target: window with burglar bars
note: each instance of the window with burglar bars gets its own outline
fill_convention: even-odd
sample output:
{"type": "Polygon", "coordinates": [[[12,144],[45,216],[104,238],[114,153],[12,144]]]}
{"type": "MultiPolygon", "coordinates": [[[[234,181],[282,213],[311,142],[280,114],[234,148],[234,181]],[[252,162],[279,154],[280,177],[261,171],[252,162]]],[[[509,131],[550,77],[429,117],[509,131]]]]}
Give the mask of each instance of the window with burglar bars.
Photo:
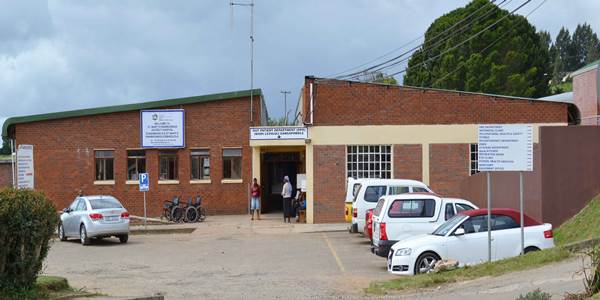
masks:
{"type": "Polygon", "coordinates": [[[391,166],[392,162],[391,157],[391,145],[351,145],[347,147],[347,176],[358,179],[359,178],[380,178],[387,179],[391,178],[391,166]]]}
{"type": "Polygon", "coordinates": [[[139,180],[139,173],[146,173],[146,167],[145,150],[127,150],[127,164],[128,162],[127,171],[127,180],[139,180]]]}
{"type": "Polygon", "coordinates": [[[470,147],[470,175],[475,175],[473,174],[479,173],[478,164],[478,144],[471,144],[470,147]]]}
{"type": "Polygon", "coordinates": [[[159,151],[159,180],[178,180],[178,161],[177,152],[173,151],[159,151]]]}
{"type": "Polygon", "coordinates": [[[114,151],[110,150],[96,150],[95,153],[95,158],[96,172],[95,180],[102,181],[110,180],[114,180],[114,171],[113,167],[114,159],[114,151]]]}

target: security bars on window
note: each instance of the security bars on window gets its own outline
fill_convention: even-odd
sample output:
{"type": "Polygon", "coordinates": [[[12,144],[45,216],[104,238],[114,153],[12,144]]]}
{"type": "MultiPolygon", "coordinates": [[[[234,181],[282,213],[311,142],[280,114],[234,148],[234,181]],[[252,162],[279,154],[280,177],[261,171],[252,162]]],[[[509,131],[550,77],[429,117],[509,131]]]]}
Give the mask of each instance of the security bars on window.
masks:
{"type": "Polygon", "coordinates": [[[352,145],[347,147],[347,176],[355,178],[391,178],[391,145],[352,145]]]}
{"type": "Polygon", "coordinates": [[[478,144],[471,144],[470,147],[470,175],[475,175],[473,174],[479,173],[478,166],[478,144]]]}

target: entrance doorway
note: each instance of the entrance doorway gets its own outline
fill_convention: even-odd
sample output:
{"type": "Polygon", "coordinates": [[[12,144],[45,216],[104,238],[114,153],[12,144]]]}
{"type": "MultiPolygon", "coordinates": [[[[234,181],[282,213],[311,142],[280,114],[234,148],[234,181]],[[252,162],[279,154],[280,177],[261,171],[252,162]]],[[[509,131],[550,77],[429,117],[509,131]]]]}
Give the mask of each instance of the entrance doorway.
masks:
{"type": "Polygon", "coordinates": [[[296,195],[297,181],[297,174],[305,173],[304,163],[304,151],[294,151],[292,152],[266,152],[261,154],[261,185],[263,194],[261,206],[261,211],[264,213],[281,212],[283,209],[283,203],[281,193],[283,186],[283,182],[284,176],[289,176],[293,189],[292,195],[296,195]]]}

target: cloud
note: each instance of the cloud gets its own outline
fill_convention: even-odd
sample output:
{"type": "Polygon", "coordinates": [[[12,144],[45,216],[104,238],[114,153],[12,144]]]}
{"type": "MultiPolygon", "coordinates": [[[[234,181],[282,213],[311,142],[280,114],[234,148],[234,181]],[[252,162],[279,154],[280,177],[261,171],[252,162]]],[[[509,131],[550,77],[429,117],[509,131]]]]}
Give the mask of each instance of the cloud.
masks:
{"type": "MultiPolygon", "coordinates": [[[[5,1],[0,12],[0,121],[5,117],[195,95],[245,89],[249,89],[249,10],[244,7],[234,7],[232,28],[229,1],[53,1],[29,1],[5,1]]],[[[314,0],[297,1],[255,0],[255,86],[264,89],[271,117],[283,115],[283,97],[279,90],[292,90],[288,100],[288,109],[292,109],[305,75],[329,75],[361,64],[399,46],[423,33],[434,19],[455,8],[465,5],[468,1],[394,1],[390,0],[372,1],[314,0]]],[[[600,21],[593,13],[600,10],[600,1],[573,0],[566,7],[562,1],[548,1],[528,19],[539,29],[549,30],[554,36],[563,25],[573,28],[579,23],[588,22],[596,32],[600,32],[600,21]]],[[[535,0],[524,10],[525,14],[542,0],[535,0]]]]}

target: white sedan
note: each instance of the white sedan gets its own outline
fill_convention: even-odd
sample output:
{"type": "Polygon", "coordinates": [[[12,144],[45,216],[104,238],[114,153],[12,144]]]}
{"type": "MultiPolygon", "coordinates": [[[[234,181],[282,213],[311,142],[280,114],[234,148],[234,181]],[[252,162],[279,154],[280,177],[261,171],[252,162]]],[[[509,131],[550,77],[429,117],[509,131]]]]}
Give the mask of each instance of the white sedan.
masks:
{"type": "MultiPolygon", "coordinates": [[[[388,272],[401,275],[411,275],[430,272],[439,260],[457,260],[460,266],[475,264],[488,261],[487,209],[478,209],[462,212],[450,219],[430,234],[415,236],[404,239],[393,245],[388,255],[388,272]]],[[[518,211],[511,209],[492,209],[491,223],[492,231],[492,260],[498,260],[519,255],[521,251],[520,219],[518,211]]],[[[525,215],[524,219],[525,253],[539,250],[554,247],[552,225],[547,223],[543,224],[525,215]]]]}

